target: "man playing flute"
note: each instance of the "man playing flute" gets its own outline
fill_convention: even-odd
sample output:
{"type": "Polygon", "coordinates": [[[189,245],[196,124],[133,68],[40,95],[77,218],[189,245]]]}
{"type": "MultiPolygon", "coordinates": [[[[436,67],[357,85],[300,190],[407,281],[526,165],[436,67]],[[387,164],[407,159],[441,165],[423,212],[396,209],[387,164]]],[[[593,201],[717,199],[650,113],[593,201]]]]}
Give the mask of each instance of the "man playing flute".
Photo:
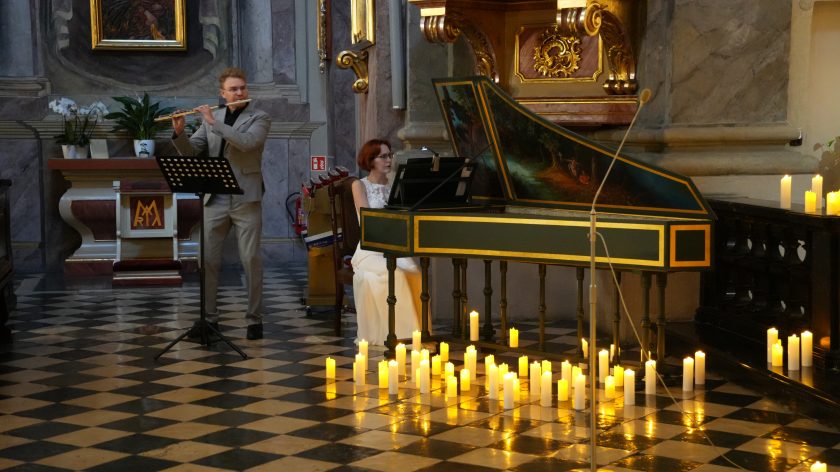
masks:
{"type": "MultiPolygon", "coordinates": [[[[183,115],[171,117],[174,130],[173,144],[182,155],[203,155],[227,158],[244,193],[240,195],[206,195],[203,202],[205,227],[205,303],[207,319],[218,331],[217,295],[223,243],[231,227],[235,229],[241,262],[245,272],[248,297],[247,318],[247,339],[254,340],[263,338],[262,311],[262,292],[263,278],[260,248],[262,225],[262,210],[261,201],[264,189],[261,167],[262,155],[271,121],[269,115],[248,103],[231,104],[249,99],[245,72],[238,68],[227,68],[219,75],[220,95],[229,105],[213,110],[207,104],[194,109],[203,116],[203,123],[189,139],[184,133],[185,119],[183,115]]],[[[200,329],[197,324],[188,333],[189,338],[201,338],[200,329]]]]}

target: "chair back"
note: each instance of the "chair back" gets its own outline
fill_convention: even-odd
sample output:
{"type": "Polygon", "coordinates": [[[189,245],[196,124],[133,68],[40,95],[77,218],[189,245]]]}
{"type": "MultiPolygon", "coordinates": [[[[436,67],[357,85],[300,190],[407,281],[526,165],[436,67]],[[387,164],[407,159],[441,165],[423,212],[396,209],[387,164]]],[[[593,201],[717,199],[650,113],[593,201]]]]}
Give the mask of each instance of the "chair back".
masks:
{"type": "Polygon", "coordinates": [[[333,247],[336,275],[344,268],[344,257],[353,255],[360,240],[360,229],[352,192],[352,185],[358,179],[354,177],[346,177],[329,184],[329,191],[332,231],[334,243],[333,247]]]}

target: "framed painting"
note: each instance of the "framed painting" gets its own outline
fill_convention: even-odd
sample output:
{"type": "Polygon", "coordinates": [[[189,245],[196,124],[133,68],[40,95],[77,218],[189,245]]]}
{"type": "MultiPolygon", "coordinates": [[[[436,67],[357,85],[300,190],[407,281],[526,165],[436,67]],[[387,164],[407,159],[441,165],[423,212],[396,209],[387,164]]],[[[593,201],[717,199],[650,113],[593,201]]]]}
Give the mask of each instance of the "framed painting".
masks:
{"type": "Polygon", "coordinates": [[[373,44],[375,43],[375,0],[351,0],[351,43],[354,44],[366,42],[373,44]]]}
{"type": "Polygon", "coordinates": [[[181,51],[186,49],[185,11],[186,0],[90,0],[90,9],[92,44],[93,50],[120,50],[181,51]]]}

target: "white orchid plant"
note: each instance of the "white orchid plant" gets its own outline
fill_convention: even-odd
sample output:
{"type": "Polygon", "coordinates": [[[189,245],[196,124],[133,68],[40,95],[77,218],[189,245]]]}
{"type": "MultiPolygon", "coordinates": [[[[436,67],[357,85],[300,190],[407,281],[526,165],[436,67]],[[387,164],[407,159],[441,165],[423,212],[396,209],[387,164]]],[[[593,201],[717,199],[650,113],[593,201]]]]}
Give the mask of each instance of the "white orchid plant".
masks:
{"type": "Polygon", "coordinates": [[[64,120],[64,133],[55,137],[58,144],[62,144],[82,146],[89,144],[91,135],[97,122],[105,116],[108,112],[107,107],[100,101],[96,101],[85,107],[80,107],[71,99],[63,97],[49,102],[49,108],[54,112],[61,115],[64,120]]]}

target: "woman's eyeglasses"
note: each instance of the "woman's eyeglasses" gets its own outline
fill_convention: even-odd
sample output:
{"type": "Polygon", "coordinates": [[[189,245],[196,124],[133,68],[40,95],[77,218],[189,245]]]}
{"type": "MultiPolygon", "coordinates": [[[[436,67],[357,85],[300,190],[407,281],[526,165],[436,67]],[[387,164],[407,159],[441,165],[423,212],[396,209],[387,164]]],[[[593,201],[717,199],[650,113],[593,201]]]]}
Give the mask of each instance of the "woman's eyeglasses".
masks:
{"type": "Polygon", "coordinates": [[[376,158],[387,159],[393,159],[394,155],[393,153],[385,153],[387,154],[383,154],[376,156],[376,158]]]}

